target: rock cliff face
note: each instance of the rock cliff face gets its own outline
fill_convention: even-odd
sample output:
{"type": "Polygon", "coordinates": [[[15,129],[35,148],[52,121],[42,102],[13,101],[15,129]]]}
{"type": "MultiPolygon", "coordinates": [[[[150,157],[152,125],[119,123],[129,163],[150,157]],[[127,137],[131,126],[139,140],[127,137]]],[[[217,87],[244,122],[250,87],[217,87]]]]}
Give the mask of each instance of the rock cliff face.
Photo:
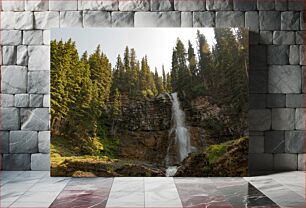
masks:
{"type": "Polygon", "coordinates": [[[196,98],[191,100],[185,99],[187,98],[182,98],[182,104],[186,115],[186,119],[187,125],[191,126],[195,126],[204,127],[205,123],[206,120],[215,117],[219,114],[220,110],[217,105],[212,105],[209,97],[198,97],[196,98]]]}
{"type": "Polygon", "coordinates": [[[126,159],[131,159],[145,161],[158,165],[162,165],[167,150],[168,142],[168,131],[171,125],[171,101],[169,96],[165,94],[162,94],[158,96],[150,99],[122,99],[122,120],[120,121],[118,134],[120,139],[120,151],[119,156],[126,159]]]}
{"type": "Polygon", "coordinates": [[[149,99],[140,98],[130,99],[122,99],[122,121],[119,126],[125,130],[134,131],[154,131],[169,130],[171,123],[171,103],[170,98],[165,94],[160,94],[159,96],[149,99]]]}
{"type": "MultiPolygon", "coordinates": [[[[119,155],[120,158],[144,161],[160,166],[164,165],[166,155],[169,144],[173,138],[175,134],[169,135],[169,131],[171,127],[172,109],[171,97],[166,94],[160,94],[159,96],[148,99],[122,99],[122,119],[119,124],[118,132],[117,133],[120,140],[119,155]]],[[[206,98],[203,98],[199,100],[195,100],[188,104],[184,104],[183,108],[186,114],[186,122],[189,132],[191,140],[191,145],[198,149],[207,145],[205,137],[205,129],[201,126],[201,122],[207,118],[210,114],[217,113],[217,108],[209,104],[206,98]]]]}

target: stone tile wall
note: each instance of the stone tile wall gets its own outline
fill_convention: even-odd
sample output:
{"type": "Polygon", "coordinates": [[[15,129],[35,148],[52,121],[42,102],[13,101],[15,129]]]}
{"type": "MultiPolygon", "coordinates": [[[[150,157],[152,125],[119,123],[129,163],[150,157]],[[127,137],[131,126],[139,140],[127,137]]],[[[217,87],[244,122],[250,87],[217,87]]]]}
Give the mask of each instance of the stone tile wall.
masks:
{"type": "Polygon", "coordinates": [[[2,167],[6,170],[49,170],[50,130],[49,118],[50,96],[50,57],[49,52],[50,28],[81,27],[244,27],[250,28],[250,70],[249,77],[250,81],[249,90],[250,94],[249,127],[250,131],[249,168],[251,174],[259,171],[304,170],[304,136],[305,132],[304,115],[304,4],[304,0],[124,0],[2,0],[1,17],[1,48],[2,52],[1,61],[1,119],[0,130],[2,167]]]}

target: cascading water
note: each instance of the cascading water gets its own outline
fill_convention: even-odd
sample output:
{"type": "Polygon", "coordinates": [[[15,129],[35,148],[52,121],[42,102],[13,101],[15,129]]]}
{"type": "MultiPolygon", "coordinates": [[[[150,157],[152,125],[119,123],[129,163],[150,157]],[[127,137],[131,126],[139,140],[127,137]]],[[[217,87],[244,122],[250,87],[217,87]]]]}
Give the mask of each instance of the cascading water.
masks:
{"type": "Polygon", "coordinates": [[[176,172],[177,168],[176,165],[180,164],[188,155],[195,148],[191,146],[189,132],[185,124],[185,115],[184,111],[180,108],[180,104],[177,95],[176,91],[175,93],[172,93],[170,99],[172,103],[172,126],[169,133],[169,137],[175,133],[174,137],[174,141],[173,141],[169,144],[167,154],[165,160],[167,168],[166,172],[166,176],[174,176],[176,172]],[[174,149],[170,147],[174,144],[174,149]]]}

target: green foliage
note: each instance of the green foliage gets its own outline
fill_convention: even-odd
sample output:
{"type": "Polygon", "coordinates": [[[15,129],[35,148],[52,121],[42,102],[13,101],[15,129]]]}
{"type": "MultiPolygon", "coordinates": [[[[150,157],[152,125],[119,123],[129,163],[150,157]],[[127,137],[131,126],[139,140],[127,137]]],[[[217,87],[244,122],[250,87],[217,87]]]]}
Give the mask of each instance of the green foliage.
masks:
{"type": "Polygon", "coordinates": [[[220,144],[208,146],[208,147],[191,154],[189,157],[184,160],[183,165],[179,168],[177,174],[174,176],[184,177],[188,176],[199,177],[208,177],[212,176],[216,177],[233,176],[247,176],[248,170],[248,165],[247,161],[248,153],[248,138],[243,137],[238,139],[225,142],[220,144]]]}
{"type": "MultiPolygon", "coordinates": [[[[209,129],[212,135],[222,135],[224,139],[240,137],[244,135],[247,128],[247,121],[248,85],[248,34],[247,30],[241,29],[215,29],[215,37],[216,43],[211,49],[207,42],[205,36],[198,31],[197,34],[197,43],[198,47],[196,55],[194,49],[190,41],[188,43],[188,49],[187,53],[182,42],[178,39],[172,54],[171,81],[171,87],[172,91],[177,91],[179,95],[183,96],[188,100],[201,96],[209,96],[212,103],[217,105],[221,109],[220,116],[221,120],[212,118],[213,123],[208,125],[218,127],[209,129]]],[[[203,122],[209,123],[207,120],[203,122]]]]}
{"type": "Polygon", "coordinates": [[[154,79],[154,80],[158,94],[165,92],[163,77],[161,77],[158,75],[157,68],[155,68],[154,79]]]}
{"type": "Polygon", "coordinates": [[[143,96],[147,96],[147,97],[156,95],[158,91],[157,92],[156,86],[154,80],[154,75],[150,70],[147,57],[145,56],[141,61],[140,81],[140,90],[143,96]]]}
{"type": "Polygon", "coordinates": [[[210,163],[214,163],[218,159],[226,152],[227,148],[230,143],[228,142],[224,143],[214,145],[210,145],[206,150],[208,159],[210,163]]]}
{"type": "Polygon", "coordinates": [[[192,80],[192,73],[195,73],[196,69],[196,61],[195,56],[192,51],[191,44],[188,46],[190,46],[188,50],[189,54],[188,53],[189,63],[189,68],[187,65],[186,51],[184,45],[180,39],[177,39],[176,47],[173,49],[172,58],[171,79],[171,85],[172,91],[176,91],[182,93],[189,93],[192,86],[193,85],[192,80]]]}
{"type": "MultiPolygon", "coordinates": [[[[85,53],[79,56],[75,44],[72,40],[64,41],[51,41],[51,116],[52,136],[58,137],[64,143],[53,147],[58,153],[63,154],[64,145],[68,145],[67,141],[71,142],[73,149],[67,150],[68,154],[89,154],[101,156],[115,157],[117,150],[119,138],[116,132],[122,115],[122,105],[130,97],[138,96],[143,97],[151,97],[164,92],[178,92],[180,96],[185,96],[187,101],[199,96],[208,96],[210,101],[221,109],[219,118],[207,118],[203,123],[210,135],[219,138],[225,136],[225,140],[231,138],[238,138],[245,134],[247,127],[246,121],[248,86],[247,80],[248,74],[248,48],[247,31],[242,29],[233,30],[229,29],[215,29],[216,44],[210,48],[204,35],[197,32],[197,48],[193,47],[189,40],[187,50],[182,41],[178,39],[172,51],[171,73],[166,73],[163,65],[161,77],[156,70],[152,73],[147,56],[137,59],[136,53],[134,49],[125,48],[122,59],[118,54],[116,65],[112,68],[110,62],[99,45],[92,54],[85,53]]],[[[212,160],[224,149],[217,147],[211,147],[216,156],[212,156],[212,160]]]]}
{"type": "Polygon", "coordinates": [[[121,95],[134,97],[133,96],[151,97],[163,92],[168,91],[167,78],[165,73],[163,70],[163,75],[164,76],[160,77],[157,72],[153,73],[150,68],[148,63],[148,59],[146,56],[141,59],[141,61],[137,60],[136,55],[135,49],[130,49],[127,47],[125,47],[123,62],[121,58],[118,54],[116,65],[114,68],[112,73],[113,77],[113,81],[111,89],[111,93],[112,95],[117,88],[121,95]]]}
{"type": "Polygon", "coordinates": [[[80,60],[74,43],[69,39],[66,43],[54,41],[51,42],[51,115],[52,133],[55,134],[77,135],[81,137],[85,136],[91,129],[91,125],[93,118],[91,114],[88,114],[88,110],[91,109],[92,105],[93,94],[92,93],[93,89],[90,70],[87,61],[87,53],[84,54],[80,60]]]}
{"type": "Polygon", "coordinates": [[[228,176],[246,176],[248,171],[247,162],[248,138],[244,137],[238,139],[229,141],[216,145],[211,145],[205,150],[205,154],[208,160],[208,164],[202,168],[203,174],[210,176],[223,176],[221,177],[228,176]]]}
{"type": "Polygon", "coordinates": [[[78,141],[78,143],[72,140],[69,140],[63,137],[54,137],[53,139],[52,137],[51,149],[51,153],[52,157],[58,158],[65,157],[81,156],[88,155],[100,157],[115,158],[118,150],[119,142],[119,138],[95,137],[90,137],[85,140],[78,141]]]}
{"type": "MultiPolygon", "coordinates": [[[[116,158],[120,141],[117,135],[116,134],[116,119],[111,117],[106,117],[106,115],[105,115],[98,121],[97,128],[97,137],[99,140],[103,145],[103,150],[98,154],[101,156],[106,156],[110,158],[116,158]]],[[[119,119],[119,117],[116,118],[119,119]]]]}
{"type": "Polygon", "coordinates": [[[197,33],[198,53],[199,65],[197,80],[202,83],[205,87],[211,83],[214,79],[211,75],[211,74],[213,70],[212,53],[205,37],[205,36],[198,31],[197,33]]]}
{"type": "Polygon", "coordinates": [[[115,89],[119,89],[120,92],[124,92],[125,71],[123,63],[120,55],[118,55],[117,58],[116,65],[114,69],[113,70],[113,81],[111,90],[114,91],[115,89]]]}
{"type": "Polygon", "coordinates": [[[88,62],[90,66],[92,85],[93,83],[93,87],[92,94],[93,92],[93,97],[92,104],[93,102],[91,113],[98,119],[101,115],[103,110],[106,110],[107,104],[109,97],[112,80],[111,69],[111,65],[108,59],[105,54],[103,54],[100,50],[100,46],[98,46],[96,50],[89,58],[88,62]]]}
{"type": "Polygon", "coordinates": [[[79,147],[73,144],[72,140],[68,140],[63,138],[64,137],[55,137],[55,136],[51,138],[51,155],[54,156],[68,157],[69,156],[79,155],[79,147]]]}
{"type": "MultiPolygon", "coordinates": [[[[103,145],[96,136],[97,132],[97,124],[103,112],[107,111],[107,105],[109,98],[112,77],[111,76],[111,66],[107,58],[100,50],[100,46],[98,46],[95,52],[88,57],[87,51],[79,58],[74,42],[70,40],[66,42],[58,41],[51,41],[51,108],[52,136],[58,138],[64,142],[70,141],[78,145],[70,144],[76,148],[75,153],[89,154],[98,155],[103,149],[103,145]]],[[[119,108],[118,101],[115,107],[119,108]]],[[[118,109],[117,110],[114,114],[118,114],[118,109]]]]}
{"type": "Polygon", "coordinates": [[[121,96],[120,92],[117,87],[117,89],[115,91],[114,96],[111,107],[110,106],[111,113],[111,117],[115,119],[118,119],[120,117],[121,113],[121,106],[122,108],[121,100],[121,96]]]}
{"type": "Polygon", "coordinates": [[[107,156],[108,158],[115,159],[117,155],[118,149],[118,147],[120,143],[120,141],[118,137],[114,137],[116,138],[100,138],[100,142],[102,143],[104,148],[103,149],[100,153],[104,156],[107,156]]]}
{"type": "Polygon", "coordinates": [[[162,86],[164,90],[164,91],[168,91],[167,81],[167,77],[165,72],[164,65],[162,65],[162,86]]]}
{"type": "Polygon", "coordinates": [[[213,50],[213,57],[215,69],[215,73],[211,73],[213,78],[218,76],[219,82],[212,82],[213,87],[209,87],[215,95],[214,100],[222,109],[222,113],[226,119],[224,119],[227,133],[236,137],[240,137],[244,135],[247,128],[247,124],[248,94],[248,75],[247,60],[248,46],[247,41],[243,40],[247,38],[247,33],[242,29],[237,30],[235,35],[231,29],[216,29],[215,32],[216,44],[213,50]]]}
{"type": "Polygon", "coordinates": [[[189,69],[191,74],[194,79],[198,73],[197,62],[195,52],[194,54],[194,49],[190,41],[188,43],[188,57],[189,69]]]}

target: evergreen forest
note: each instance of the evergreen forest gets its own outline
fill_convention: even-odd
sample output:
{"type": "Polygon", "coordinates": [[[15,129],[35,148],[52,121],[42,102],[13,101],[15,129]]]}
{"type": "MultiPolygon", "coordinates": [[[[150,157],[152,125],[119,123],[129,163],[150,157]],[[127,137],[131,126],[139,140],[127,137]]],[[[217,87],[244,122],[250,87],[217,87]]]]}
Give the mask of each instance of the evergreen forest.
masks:
{"type": "Polygon", "coordinates": [[[51,175],[59,176],[165,176],[166,167],[164,162],[169,144],[169,130],[173,123],[171,93],[177,92],[181,107],[186,115],[186,125],[188,129],[192,145],[196,147],[197,152],[190,153],[181,165],[176,176],[214,176],[245,175],[247,170],[247,143],[248,75],[248,31],[240,28],[230,29],[214,29],[215,35],[215,44],[210,47],[205,36],[195,29],[197,45],[192,45],[190,41],[184,44],[179,38],[173,47],[171,65],[171,69],[159,69],[150,67],[150,56],[138,57],[135,49],[128,46],[116,57],[116,63],[113,67],[111,62],[103,50],[103,45],[98,45],[93,53],[86,52],[79,54],[75,43],[71,38],[67,41],[57,40],[51,40],[51,175]],[[233,155],[232,162],[224,162],[224,155],[233,155]],[[227,168],[219,167],[221,163],[232,167],[227,168]],[[242,168],[237,168],[235,164],[245,164],[242,168]],[[190,169],[199,168],[191,173],[190,169]]]}

